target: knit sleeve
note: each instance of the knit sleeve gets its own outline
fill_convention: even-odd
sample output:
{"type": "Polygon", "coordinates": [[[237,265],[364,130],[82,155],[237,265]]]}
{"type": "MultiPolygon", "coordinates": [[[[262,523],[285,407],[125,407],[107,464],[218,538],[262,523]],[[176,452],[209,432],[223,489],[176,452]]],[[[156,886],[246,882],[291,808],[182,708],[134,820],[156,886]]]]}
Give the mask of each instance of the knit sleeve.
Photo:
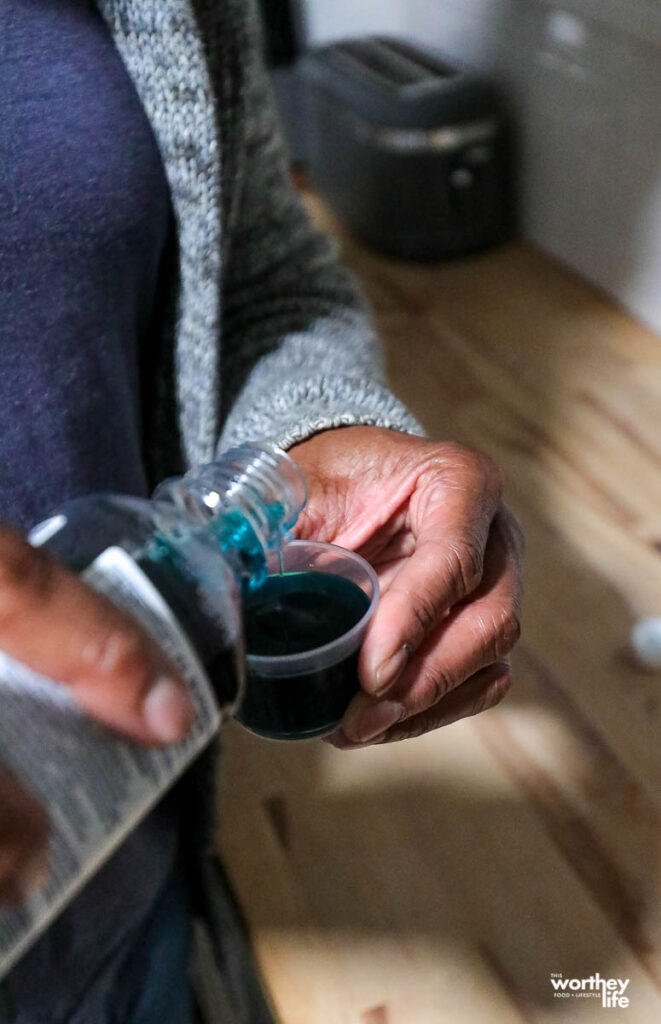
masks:
{"type": "Polygon", "coordinates": [[[240,192],[232,198],[230,237],[225,239],[221,380],[224,420],[219,450],[250,439],[268,437],[286,448],[324,429],[365,423],[412,433],[423,433],[417,421],[384,385],[379,345],[364,304],[350,275],[336,263],[335,246],[313,229],[291,180],[268,76],[263,63],[256,17],[247,35],[241,58],[243,85],[237,129],[239,140],[233,177],[240,192]]]}

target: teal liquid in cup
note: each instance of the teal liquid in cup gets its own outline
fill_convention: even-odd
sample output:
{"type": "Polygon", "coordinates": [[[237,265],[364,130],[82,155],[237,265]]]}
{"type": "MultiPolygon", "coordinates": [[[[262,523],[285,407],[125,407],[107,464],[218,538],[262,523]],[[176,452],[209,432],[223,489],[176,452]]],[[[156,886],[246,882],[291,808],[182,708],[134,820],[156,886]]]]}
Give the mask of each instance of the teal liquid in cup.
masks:
{"type": "Polygon", "coordinates": [[[308,738],[329,733],[338,726],[351,700],[359,690],[358,663],[360,647],[378,595],[378,584],[372,568],[358,556],[331,545],[294,542],[284,548],[284,572],[270,574],[263,584],[245,598],[243,612],[247,662],[246,686],[243,699],[235,713],[237,720],[260,735],[276,739],[308,738]]]}

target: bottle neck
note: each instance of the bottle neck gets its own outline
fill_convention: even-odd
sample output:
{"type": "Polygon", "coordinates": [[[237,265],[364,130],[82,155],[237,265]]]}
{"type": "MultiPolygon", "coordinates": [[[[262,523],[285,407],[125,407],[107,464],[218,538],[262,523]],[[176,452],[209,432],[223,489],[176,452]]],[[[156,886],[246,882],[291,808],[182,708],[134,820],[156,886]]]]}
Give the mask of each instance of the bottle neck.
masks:
{"type": "Polygon", "coordinates": [[[231,560],[236,571],[253,586],[261,582],[265,574],[269,552],[278,548],[294,525],[307,500],[307,485],[301,469],[290,456],[273,444],[248,444],[229,450],[219,461],[191,471],[183,477],[166,481],[158,487],[153,496],[155,515],[160,534],[170,542],[179,543],[183,540],[182,523],[187,523],[187,529],[204,528],[231,560]]]}

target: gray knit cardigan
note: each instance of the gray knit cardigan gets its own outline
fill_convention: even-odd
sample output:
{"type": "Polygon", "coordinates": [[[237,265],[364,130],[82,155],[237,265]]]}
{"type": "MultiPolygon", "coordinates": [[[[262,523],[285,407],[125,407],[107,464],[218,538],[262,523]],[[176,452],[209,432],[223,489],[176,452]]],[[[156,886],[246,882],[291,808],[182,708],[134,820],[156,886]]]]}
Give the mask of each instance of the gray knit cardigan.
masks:
{"type": "Polygon", "coordinates": [[[332,246],[312,230],[291,181],[260,47],[259,21],[253,0],[97,0],[155,132],[169,182],[176,223],[177,249],[164,295],[162,325],[152,367],[153,393],[146,415],[146,451],[153,481],[187,466],[211,460],[218,451],[246,440],[269,437],[286,447],[321,430],[341,425],[373,424],[416,433],[421,429],[400,402],[382,385],[378,345],[349,275],[336,265],[332,246]]]}
{"type": "MultiPolygon", "coordinates": [[[[333,246],[312,230],[290,178],[268,80],[260,55],[259,23],[253,0],[97,0],[155,132],[169,183],[176,224],[176,243],[160,305],[161,327],[152,352],[152,392],[145,413],[145,450],[152,482],[213,458],[217,452],[242,441],[270,437],[285,448],[323,429],[352,424],[372,424],[419,434],[421,428],[398,400],[383,386],[377,342],[350,277],[336,265],[333,246]]],[[[235,1008],[232,1018],[256,1024],[269,1017],[261,1012],[249,967],[237,952],[241,941],[231,898],[209,859],[213,797],[214,758],[206,757],[197,766],[190,779],[191,836],[200,887],[200,900],[235,1008]]]]}

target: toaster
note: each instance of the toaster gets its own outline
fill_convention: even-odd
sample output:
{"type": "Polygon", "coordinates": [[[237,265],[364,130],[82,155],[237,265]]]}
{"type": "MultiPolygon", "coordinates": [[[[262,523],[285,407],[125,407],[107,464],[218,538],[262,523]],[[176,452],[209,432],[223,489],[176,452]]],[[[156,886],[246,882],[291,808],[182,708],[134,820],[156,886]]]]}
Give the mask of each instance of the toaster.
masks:
{"type": "Polygon", "coordinates": [[[384,254],[411,259],[432,260],[462,255],[492,246],[509,236],[513,222],[512,145],[504,111],[491,83],[411,44],[391,38],[369,37],[342,41],[308,51],[298,62],[296,72],[304,110],[306,164],[311,183],[354,234],[384,254]]]}

